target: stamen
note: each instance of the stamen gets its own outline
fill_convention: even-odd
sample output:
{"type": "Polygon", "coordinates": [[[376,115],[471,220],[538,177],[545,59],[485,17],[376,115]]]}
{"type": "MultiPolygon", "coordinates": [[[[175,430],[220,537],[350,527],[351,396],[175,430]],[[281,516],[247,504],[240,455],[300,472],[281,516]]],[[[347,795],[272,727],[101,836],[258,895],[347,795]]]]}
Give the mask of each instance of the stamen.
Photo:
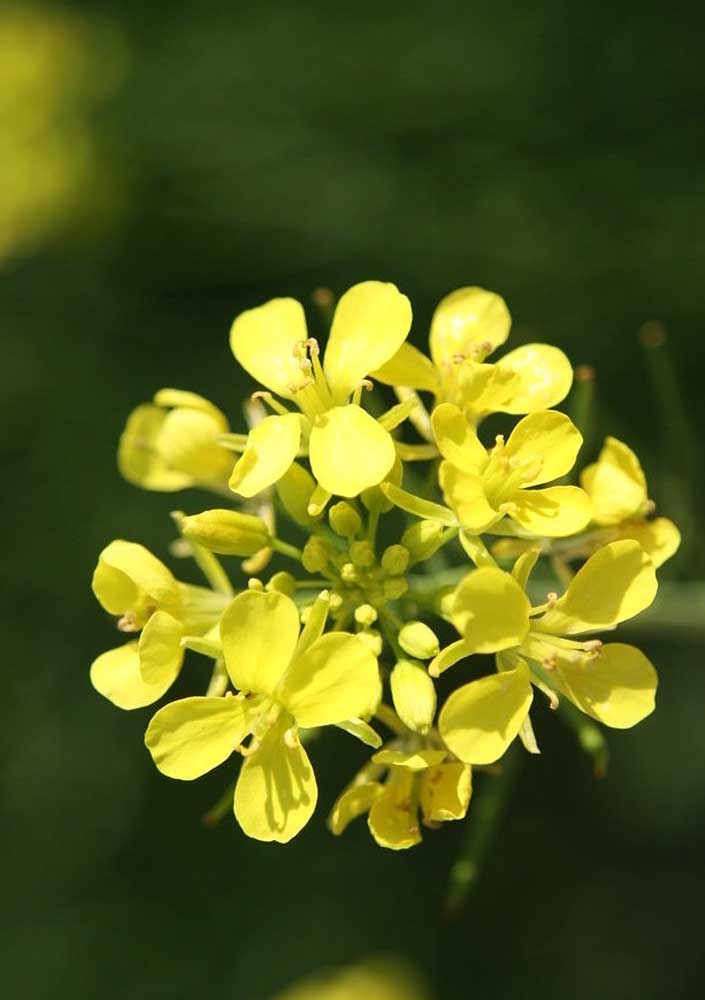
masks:
{"type": "Polygon", "coordinates": [[[250,397],[252,401],[262,400],[276,413],[280,415],[286,415],[291,412],[284,405],[274,398],[274,397],[270,392],[262,390],[256,390],[250,397]]]}
{"type": "Polygon", "coordinates": [[[294,724],[284,732],[284,741],[289,748],[293,749],[297,748],[300,744],[298,736],[298,727],[294,724]]]}
{"type": "Polygon", "coordinates": [[[363,379],[354,389],[352,400],[353,404],[360,405],[361,398],[363,389],[369,391],[373,390],[373,383],[368,379],[363,379]]]}
{"type": "Polygon", "coordinates": [[[127,612],[118,620],[117,625],[118,630],[124,633],[134,633],[138,632],[142,629],[132,611],[127,612]]]}
{"type": "Polygon", "coordinates": [[[550,672],[555,671],[558,665],[558,659],[555,654],[551,654],[542,660],[542,664],[545,669],[550,672]]]}
{"type": "Polygon", "coordinates": [[[558,601],[558,594],[555,592],[549,592],[546,596],[546,602],[548,606],[548,610],[552,609],[558,601]]]}

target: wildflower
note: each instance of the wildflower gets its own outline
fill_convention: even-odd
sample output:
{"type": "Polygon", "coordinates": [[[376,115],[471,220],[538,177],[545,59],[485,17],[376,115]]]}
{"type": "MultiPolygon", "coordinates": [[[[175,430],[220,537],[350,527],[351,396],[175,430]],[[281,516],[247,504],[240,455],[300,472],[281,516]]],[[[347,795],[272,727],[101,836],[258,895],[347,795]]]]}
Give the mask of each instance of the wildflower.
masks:
{"type": "Polygon", "coordinates": [[[222,412],[206,399],[194,393],[173,389],[161,389],[155,394],[153,402],[140,405],[130,415],[120,439],[118,451],[118,464],[121,474],[130,482],[149,490],[168,492],[198,486],[220,492],[226,488],[233,464],[232,454],[218,442],[218,438],[229,431],[228,421],[222,412]]]}
{"type": "Polygon", "coordinates": [[[314,477],[325,494],[353,497],[382,481],[394,464],[396,453],[389,431],[358,405],[367,374],[387,361],[405,340],[412,320],[409,300],[392,284],[369,281],[351,287],[338,302],[322,366],[317,342],[308,336],[303,308],[295,299],[274,299],[262,306],[242,313],[233,323],[230,340],[233,353],[240,364],[269,391],[261,395],[276,412],[251,431],[244,452],[233,471],[229,488],[247,498],[278,481],[287,471],[300,451],[308,455],[314,477]],[[300,413],[289,412],[271,393],[296,404],[300,413]]]}
{"type": "Polygon", "coordinates": [[[165,565],[141,545],[117,539],[101,552],[93,577],[92,588],[99,602],[109,614],[119,616],[118,629],[125,633],[141,633],[139,639],[103,653],[92,664],[90,677],[96,690],[121,709],[133,709],[152,704],[166,692],[180,672],[185,650],[183,640],[189,636],[205,636],[216,624],[225,603],[224,597],[207,589],[178,582],[165,565]]]}
{"type": "Polygon", "coordinates": [[[321,596],[300,635],[298,611],[293,601],[281,593],[249,591],[237,596],[225,611],[219,628],[227,672],[239,696],[186,698],[159,709],[148,726],[145,741],[160,772],[185,781],[201,776],[226,760],[238,748],[244,757],[234,796],[234,814],[245,833],[257,840],[287,842],[303,828],[316,808],[317,788],[311,764],[299,737],[299,729],[342,724],[372,713],[381,695],[377,660],[358,638],[342,631],[323,635],[328,605],[327,595],[321,596]],[[241,744],[249,735],[252,739],[246,748],[241,744]]]}
{"type": "Polygon", "coordinates": [[[581,488],[573,486],[554,486],[542,489],[529,488],[554,481],[571,470],[582,442],[582,437],[568,417],[555,411],[536,411],[520,420],[505,443],[503,436],[498,435],[494,447],[487,452],[460,408],[445,402],[435,409],[432,416],[433,429],[439,450],[444,458],[439,471],[439,480],[447,502],[456,514],[462,528],[475,535],[488,530],[498,532],[498,524],[507,516],[524,532],[532,535],[552,537],[568,535],[581,530],[590,521],[591,509],[589,497],[581,488]]]}
{"type": "Polygon", "coordinates": [[[441,822],[464,818],[472,793],[472,776],[470,766],[458,760],[443,743],[433,724],[436,708],[436,695],[432,679],[417,662],[402,660],[396,664],[391,676],[391,689],[395,713],[385,705],[380,717],[397,730],[396,737],[380,749],[358,773],[353,781],[338,798],[329,817],[329,826],[333,833],[339,834],[358,816],[367,813],[370,832],[378,845],[396,850],[409,848],[422,840],[418,817],[419,809],[425,826],[434,827],[441,822]]]}
{"type": "Polygon", "coordinates": [[[624,443],[613,437],[607,436],[597,461],[583,469],[580,479],[581,484],[591,499],[593,510],[592,520],[596,525],[614,529],[613,537],[632,538],[639,542],[651,558],[657,568],[674,555],[680,544],[680,534],[675,524],[666,517],[649,519],[648,515],[652,513],[655,504],[648,497],[645,475],[636,454],[624,443]]]}
{"type": "Polygon", "coordinates": [[[433,316],[429,341],[431,360],[410,344],[404,343],[386,365],[372,373],[372,377],[384,383],[432,392],[436,402],[451,402],[460,407],[471,424],[475,425],[492,411],[519,415],[550,408],[564,399],[572,385],[572,368],[564,353],[551,345],[532,343],[515,349],[493,364],[484,363],[486,357],[507,340],[512,320],[505,302],[499,295],[477,287],[465,287],[452,292],[440,302],[433,316]]]}
{"type": "Polygon", "coordinates": [[[532,704],[532,684],[544,690],[556,705],[557,694],[564,695],[584,713],[613,728],[630,728],[652,712],[658,676],[650,662],[638,648],[622,643],[606,643],[594,638],[576,640],[569,637],[605,631],[640,613],[652,603],[657,587],[653,565],[639,544],[631,539],[609,543],[589,558],[576,575],[561,598],[551,594],[547,603],[532,610],[522,585],[539,553],[535,550],[520,557],[512,574],[488,565],[469,573],[457,588],[451,607],[451,618],[463,638],[441,652],[428,669],[435,676],[471,653],[496,653],[498,673],[471,682],[451,693],[439,716],[439,730],[445,743],[462,760],[476,765],[496,761],[519,732],[532,704]]]}

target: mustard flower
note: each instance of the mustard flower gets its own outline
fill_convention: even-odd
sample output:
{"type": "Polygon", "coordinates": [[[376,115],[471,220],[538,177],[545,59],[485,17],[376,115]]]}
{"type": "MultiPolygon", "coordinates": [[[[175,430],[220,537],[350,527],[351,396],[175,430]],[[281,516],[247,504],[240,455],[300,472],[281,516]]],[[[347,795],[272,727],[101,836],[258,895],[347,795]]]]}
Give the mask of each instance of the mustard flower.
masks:
{"type": "Polygon", "coordinates": [[[299,729],[344,724],[373,712],[381,694],[377,659],[356,636],[339,631],[322,636],[328,604],[324,595],[301,634],[298,609],[290,598],[277,592],[248,591],[237,596],[223,614],[220,629],[225,664],[233,687],[241,693],[235,697],[192,697],[173,702],[158,711],[148,726],[145,741],[158,769],[167,776],[184,780],[196,779],[225,761],[238,748],[244,758],[234,794],[234,814],[244,832],[254,839],[286,843],[306,825],[316,807],[317,787],[311,763],[298,735],[299,729]],[[241,744],[250,735],[252,740],[246,748],[241,744]]]}
{"type": "Polygon", "coordinates": [[[217,442],[220,436],[229,432],[229,424],[224,414],[209,401],[194,393],[175,389],[160,389],[151,403],[140,404],[130,415],[120,439],[118,451],[118,466],[121,473],[129,482],[149,490],[169,492],[195,486],[221,491],[225,490],[233,465],[232,453],[217,442]]]}
{"type": "Polygon", "coordinates": [[[300,412],[290,412],[267,392],[262,395],[276,411],[250,432],[245,449],[230,478],[230,489],[245,497],[252,497],[284,476],[300,452],[308,455],[315,480],[326,494],[353,497],[382,481],[391,470],[397,453],[388,429],[359,406],[360,393],[368,373],[386,362],[406,339],[411,323],[410,301],[393,285],[369,280],[351,287],[338,302],[322,365],[316,341],[309,338],[302,304],[291,298],[274,299],[235,318],[229,339],[234,356],[250,375],[276,395],[295,404],[300,412]]]}
{"type": "Polygon", "coordinates": [[[666,517],[648,518],[655,506],[648,496],[646,478],[637,456],[627,445],[615,438],[608,436],[596,462],[588,466],[581,472],[580,482],[592,501],[592,519],[595,525],[614,529],[613,537],[632,538],[639,542],[651,558],[657,568],[674,555],[680,544],[680,533],[674,523],[666,517]]]}
{"type": "Polygon", "coordinates": [[[432,392],[436,402],[451,402],[459,406],[473,425],[494,411],[519,415],[550,408],[564,399],[572,384],[572,368],[565,354],[556,347],[540,343],[526,344],[506,354],[495,364],[484,363],[484,359],[507,340],[511,326],[511,318],[504,299],[495,293],[476,287],[464,287],[452,292],[441,301],[434,312],[429,340],[431,360],[410,344],[404,343],[386,365],[372,373],[372,377],[389,384],[432,392]]]}
{"type": "Polygon", "coordinates": [[[154,703],[169,689],[181,670],[187,637],[205,636],[216,626],[226,601],[223,596],[208,589],[178,582],[167,567],[142,545],[116,539],[101,552],[92,580],[93,592],[104,609],[111,615],[119,616],[118,629],[125,633],[140,633],[139,639],[102,653],[92,664],[90,675],[95,689],[119,708],[134,709],[154,703]]]}
{"type": "Polygon", "coordinates": [[[435,676],[472,653],[496,653],[498,673],[471,682],[451,693],[439,715],[439,730],[446,745],[463,761],[473,764],[488,764],[500,758],[525,722],[532,702],[532,683],[546,689],[552,698],[562,694],[586,714],[613,728],[631,728],[653,711],[658,675],[642,651],[626,643],[604,643],[598,638],[572,639],[610,629],[636,615],[652,604],[658,587],[653,564],[636,540],[622,540],[609,543],[588,559],[560,598],[552,594],[547,604],[533,609],[524,591],[525,580],[539,552],[530,550],[518,559],[513,575],[490,565],[471,571],[458,586],[451,604],[451,619],[463,638],[440,652],[428,669],[435,676]]]}

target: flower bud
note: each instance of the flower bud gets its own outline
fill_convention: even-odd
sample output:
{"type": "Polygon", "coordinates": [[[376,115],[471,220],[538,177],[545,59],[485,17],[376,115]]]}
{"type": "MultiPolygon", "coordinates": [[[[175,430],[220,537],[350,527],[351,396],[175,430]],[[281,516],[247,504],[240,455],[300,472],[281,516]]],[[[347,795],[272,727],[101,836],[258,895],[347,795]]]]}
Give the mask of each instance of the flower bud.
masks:
{"type": "Polygon", "coordinates": [[[286,571],[281,571],[274,574],[267,583],[265,589],[270,592],[274,591],[292,597],[296,590],[296,581],[293,575],[286,571]]]}
{"type": "Polygon", "coordinates": [[[409,551],[403,545],[395,544],[386,548],[382,556],[381,561],[382,568],[390,575],[400,575],[404,573],[408,567],[409,563],[409,551]]]}
{"type": "Polygon", "coordinates": [[[403,596],[408,591],[408,582],[404,576],[389,577],[383,581],[383,591],[384,597],[388,600],[396,600],[403,596]]]}
{"type": "Polygon", "coordinates": [[[413,621],[405,624],[399,632],[398,637],[399,644],[406,653],[415,658],[423,660],[436,656],[440,649],[438,638],[429,626],[419,621],[413,621]]]}
{"type": "Polygon", "coordinates": [[[361,525],[361,518],[353,506],[347,502],[343,501],[332,506],[329,511],[329,522],[332,529],[336,534],[346,538],[354,536],[360,531],[361,525]]]}
{"type": "Polygon", "coordinates": [[[302,554],[302,563],[307,572],[312,573],[320,572],[326,568],[331,552],[329,545],[325,540],[317,536],[311,536],[304,546],[302,554]]]}
{"type": "Polygon", "coordinates": [[[211,551],[223,555],[250,556],[268,545],[271,537],[268,527],[260,517],[225,509],[214,509],[197,515],[184,517],[180,525],[183,536],[211,551]]]}
{"type": "Polygon", "coordinates": [[[354,612],[354,617],[356,622],[361,625],[369,627],[375,623],[378,617],[377,612],[373,606],[369,604],[362,604],[357,607],[354,612]]]}
{"type": "Polygon", "coordinates": [[[296,462],[293,462],[276,484],[276,490],[282,505],[291,519],[296,523],[305,528],[309,528],[318,520],[309,514],[308,509],[309,501],[316,487],[316,483],[308,471],[296,462]]]}
{"type": "Polygon", "coordinates": [[[375,629],[366,629],[359,630],[356,634],[359,639],[364,642],[370,651],[377,657],[381,656],[383,649],[383,639],[381,633],[375,629]]]}
{"type": "Polygon", "coordinates": [[[350,544],[349,549],[350,558],[354,565],[364,568],[367,568],[373,565],[375,558],[374,547],[367,541],[358,541],[350,544]]]}
{"type": "Polygon", "coordinates": [[[390,677],[390,683],[395,710],[405,725],[416,732],[427,733],[432,726],[436,708],[436,691],[432,680],[421,664],[408,660],[401,660],[395,666],[390,677]]]}
{"type": "Polygon", "coordinates": [[[409,551],[411,558],[416,562],[428,559],[441,547],[444,528],[439,522],[428,520],[422,520],[414,524],[405,531],[401,540],[403,546],[409,551]]]}

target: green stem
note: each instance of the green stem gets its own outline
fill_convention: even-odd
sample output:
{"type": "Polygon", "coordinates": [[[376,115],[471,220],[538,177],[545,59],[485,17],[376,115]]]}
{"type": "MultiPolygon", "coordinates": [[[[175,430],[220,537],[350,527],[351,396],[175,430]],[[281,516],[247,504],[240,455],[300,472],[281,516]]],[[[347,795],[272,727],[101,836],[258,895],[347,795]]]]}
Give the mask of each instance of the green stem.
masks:
{"type": "Polygon", "coordinates": [[[279,553],[299,562],[302,560],[302,550],[278,538],[275,537],[270,540],[270,544],[273,549],[279,553]]]}
{"type": "Polygon", "coordinates": [[[375,547],[378,525],[380,516],[380,512],[376,510],[369,511],[367,530],[367,540],[374,550],[375,547]]]}
{"type": "Polygon", "coordinates": [[[389,706],[381,702],[375,712],[374,717],[384,724],[390,731],[399,736],[403,735],[407,732],[406,728],[398,717],[395,711],[389,706]]]}
{"type": "Polygon", "coordinates": [[[510,747],[502,760],[500,773],[495,777],[488,777],[482,791],[473,797],[464,837],[457,857],[450,872],[445,901],[446,912],[451,916],[457,916],[462,910],[468,895],[480,875],[484,861],[502,818],[518,773],[521,757],[518,747],[510,747]]]}
{"type": "Polygon", "coordinates": [[[596,723],[582,713],[571,703],[562,697],[558,707],[558,713],[568,724],[573,730],[580,746],[585,753],[591,758],[594,778],[602,778],[606,775],[609,759],[609,748],[603,732],[596,723]]]}
{"type": "Polygon", "coordinates": [[[226,789],[222,795],[214,805],[203,817],[203,824],[209,827],[214,827],[219,823],[232,808],[234,794],[236,782],[232,782],[226,789]]]}

